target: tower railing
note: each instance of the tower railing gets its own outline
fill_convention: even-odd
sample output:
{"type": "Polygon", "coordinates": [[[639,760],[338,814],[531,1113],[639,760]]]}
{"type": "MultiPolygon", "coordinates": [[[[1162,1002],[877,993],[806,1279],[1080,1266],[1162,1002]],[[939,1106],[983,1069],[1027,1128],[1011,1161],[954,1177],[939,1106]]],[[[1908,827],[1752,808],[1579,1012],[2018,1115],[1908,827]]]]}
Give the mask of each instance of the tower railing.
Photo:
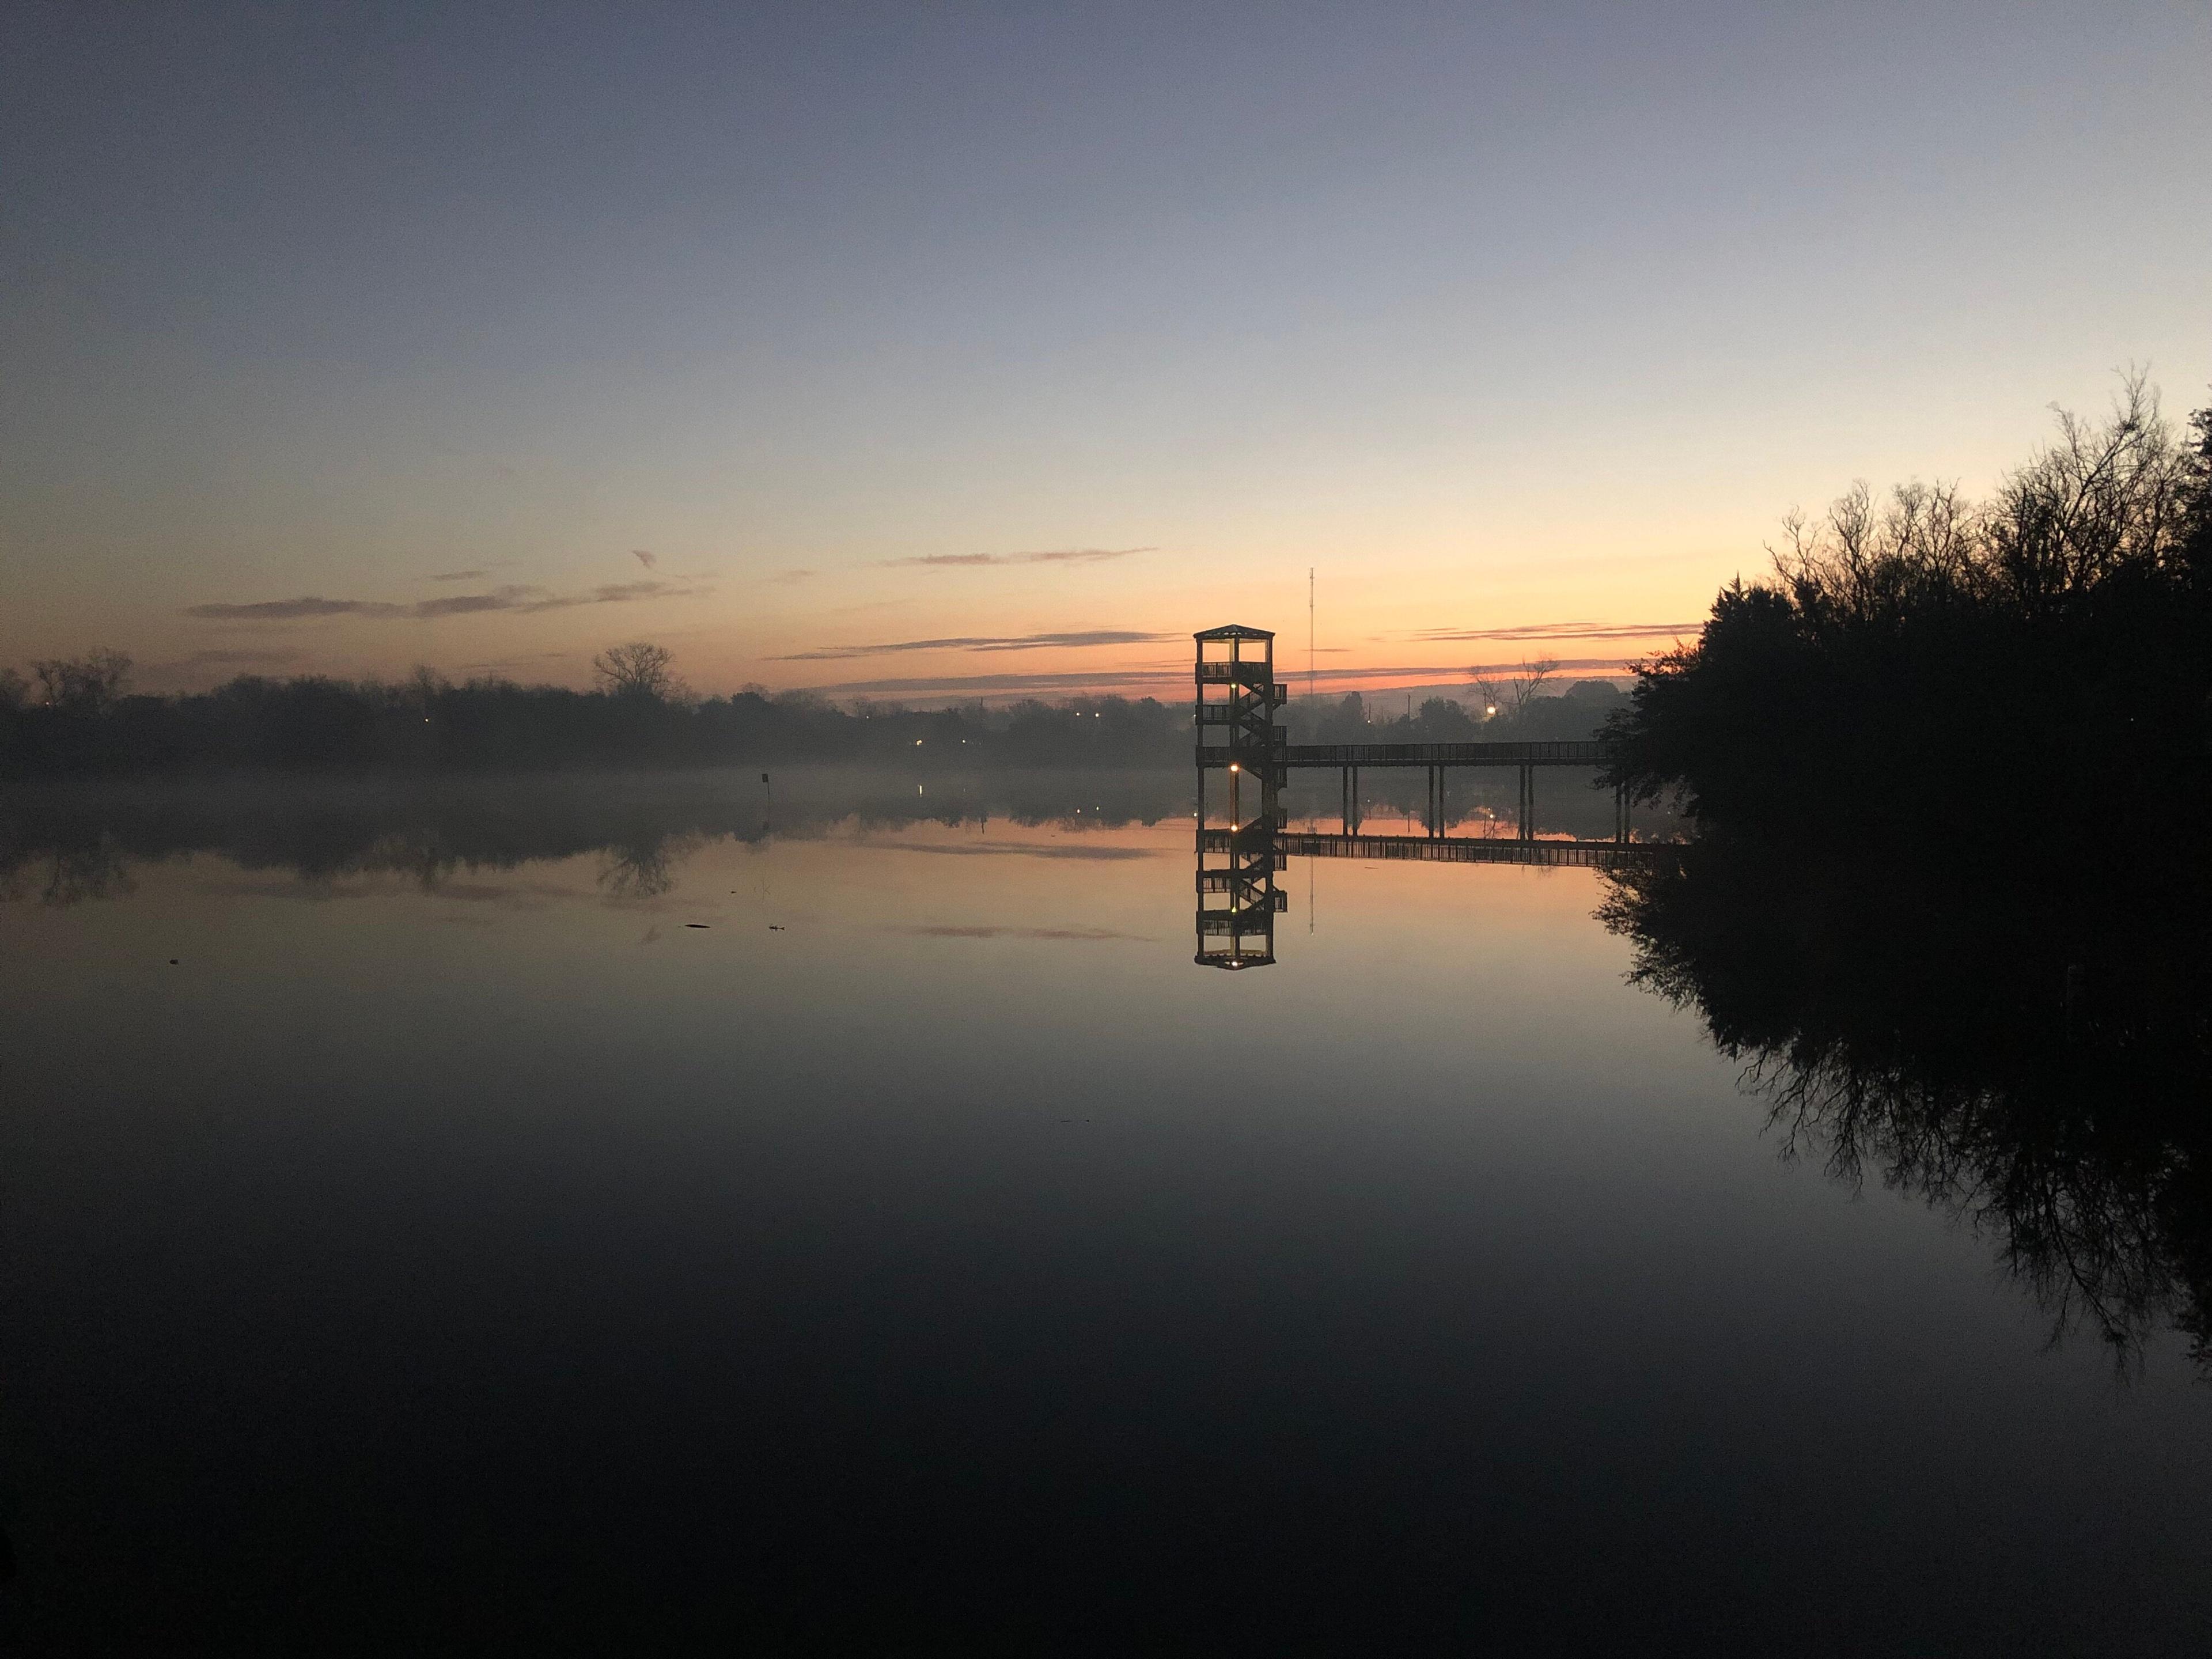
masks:
{"type": "Polygon", "coordinates": [[[1287,694],[1274,680],[1272,633],[1237,624],[1194,635],[1194,726],[1198,787],[1195,933],[1198,963],[1230,969],[1267,965],[1274,961],[1274,917],[1287,908],[1287,895],[1277,890],[1273,876],[1285,864],[1275,839],[1285,823],[1277,794],[1286,775],[1281,759],[1285,737],[1274,719],[1287,694]],[[1214,823],[1206,775],[1216,770],[1225,773],[1224,823],[1214,823]]]}

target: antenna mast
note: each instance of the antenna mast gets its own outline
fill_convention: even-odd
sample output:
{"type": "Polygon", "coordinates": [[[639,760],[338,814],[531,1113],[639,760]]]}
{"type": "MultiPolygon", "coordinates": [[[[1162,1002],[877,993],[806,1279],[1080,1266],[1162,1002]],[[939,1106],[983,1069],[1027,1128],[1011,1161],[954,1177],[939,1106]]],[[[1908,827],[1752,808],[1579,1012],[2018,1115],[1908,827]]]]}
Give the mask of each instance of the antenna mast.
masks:
{"type": "Polygon", "coordinates": [[[1309,568],[1309,651],[1308,696],[1310,702],[1315,694],[1315,676],[1314,663],[1315,567],[1309,568]]]}

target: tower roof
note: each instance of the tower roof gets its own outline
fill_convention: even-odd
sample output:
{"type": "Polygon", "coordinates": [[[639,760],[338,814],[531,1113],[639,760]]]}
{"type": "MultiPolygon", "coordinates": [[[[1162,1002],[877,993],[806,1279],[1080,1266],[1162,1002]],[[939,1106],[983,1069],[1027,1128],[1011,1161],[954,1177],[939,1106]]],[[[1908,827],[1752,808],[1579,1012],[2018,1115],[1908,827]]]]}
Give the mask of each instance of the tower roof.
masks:
{"type": "Polygon", "coordinates": [[[1196,632],[1194,637],[1198,641],[1234,639],[1272,640],[1275,635],[1270,630],[1261,629],[1240,624],[1227,624],[1196,632]]]}

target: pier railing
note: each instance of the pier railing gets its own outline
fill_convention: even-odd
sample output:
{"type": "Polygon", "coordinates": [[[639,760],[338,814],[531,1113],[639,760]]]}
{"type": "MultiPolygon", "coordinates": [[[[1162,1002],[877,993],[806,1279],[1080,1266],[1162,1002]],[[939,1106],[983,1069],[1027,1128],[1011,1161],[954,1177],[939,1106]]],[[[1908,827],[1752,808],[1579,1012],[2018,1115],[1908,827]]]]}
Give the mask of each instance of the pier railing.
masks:
{"type": "Polygon", "coordinates": [[[1277,764],[1294,767],[1601,766],[1608,759],[1605,743],[1591,739],[1528,741],[1422,743],[1285,744],[1279,747],[1274,757],[1277,764]]]}

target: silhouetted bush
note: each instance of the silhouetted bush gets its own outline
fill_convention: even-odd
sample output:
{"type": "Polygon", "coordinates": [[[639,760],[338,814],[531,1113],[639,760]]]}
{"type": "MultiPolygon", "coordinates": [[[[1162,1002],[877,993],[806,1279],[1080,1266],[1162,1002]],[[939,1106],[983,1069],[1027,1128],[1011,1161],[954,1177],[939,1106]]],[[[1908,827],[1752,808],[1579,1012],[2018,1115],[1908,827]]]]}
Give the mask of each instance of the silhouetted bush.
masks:
{"type": "Polygon", "coordinates": [[[1990,1231],[2063,1328],[2085,1322],[2124,1353],[2169,1322],[2212,1364],[2212,986],[2204,945],[2212,900],[2201,828],[2212,797],[2212,410],[2197,414],[2185,440],[2134,380],[2104,426],[2061,417],[2059,438],[1976,506],[1944,487],[1905,486],[1880,507],[1862,485],[1814,526],[1792,520],[1771,580],[1723,590],[1698,641],[1641,669],[1631,707],[1607,723],[1615,776],[1644,800],[1675,796],[1699,830],[1682,857],[1613,871],[1604,919],[1636,945],[1634,980],[1701,1012],[1721,1050],[1744,1061],[1794,1146],[1817,1146],[1838,1175],[1876,1175],[1990,1231]]]}
{"type": "Polygon", "coordinates": [[[1942,486],[1905,485],[1879,505],[1863,484],[1838,501],[1818,525],[1792,518],[1770,580],[1723,589],[1698,641],[1641,668],[1630,708],[1607,722],[1617,779],[1644,801],[1672,794],[1698,823],[1786,837],[2086,830],[2099,837],[2151,836],[2201,824],[2212,744],[2212,410],[2197,414],[2185,441],[2139,380],[2130,380],[2105,425],[2060,416],[2060,436],[1978,505],[1942,486]]]}

